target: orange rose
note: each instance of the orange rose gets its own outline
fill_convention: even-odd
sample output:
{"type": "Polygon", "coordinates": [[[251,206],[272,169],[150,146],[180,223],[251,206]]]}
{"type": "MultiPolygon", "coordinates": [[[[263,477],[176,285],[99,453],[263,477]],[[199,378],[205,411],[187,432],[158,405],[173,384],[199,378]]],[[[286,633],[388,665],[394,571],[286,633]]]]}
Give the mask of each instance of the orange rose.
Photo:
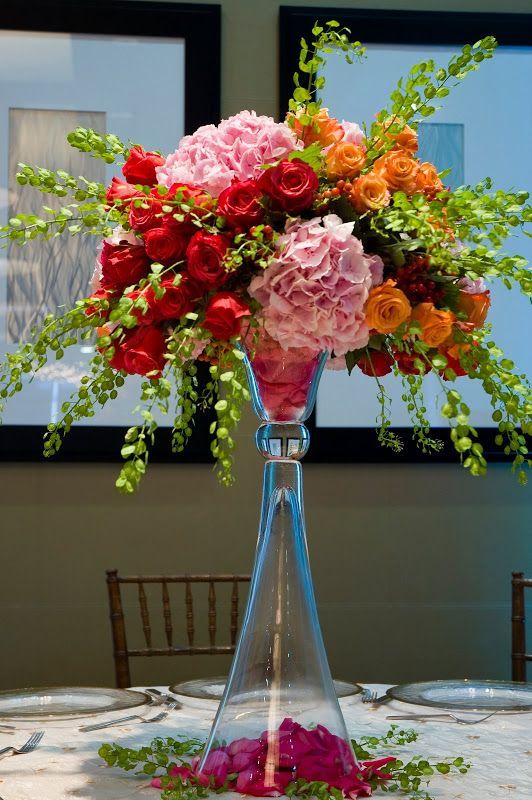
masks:
{"type": "Polygon", "coordinates": [[[401,290],[396,288],[393,280],[387,280],[386,282],[371,290],[365,307],[366,321],[369,328],[381,333],[392,333],[404,322],[409,318],[412,310],[409,300],[401,290]]]}
{"type": "Polygon", "coordinates": [[[456,319],[452,312],[437,309],[432,302],[427,302],[416,305],[412,313],[412,319],[420,323],[422,329],[421,338],[425,343],[431,347],[437,347],[442,344],[451,336],[454,323],[456,319]]]}
{"type": "Polygon", "coordinates": [[[339,142],[331,147],[328,151],[326,157],[326,161],[327,175],[329,179],[349,178],[353,178],[360,173],[365,164],[365,149],[359,145],[347,142],[339,142]]]}
{"type": "Polygon", "coordinates": [[[368,211],[374,211],[389,205],[391,197],[386,181],[381,177],[373,172],[371,172],[359,177],[355,182],[349,197],[350,202],[358,213],[362,214],[368,211]]]}
{"type": "Polygon", "coordinates": [[[477,293],[469,293],[464,291],[460,291],[458,297],[458,309],[467,315],[467,322],[474,328],[481,328],[485,321],[490,307],[490,292],[488,291],[477,293]]]}
{"type": "Polygon", "coordinates": [[[392,124],[397,125],[403,122],[400,118],[393,120],[393,118],[389,118],[380,126],[381,130],[380,135],[381,141],[393,141],[395,144],[393,149],[401,149],[414,154],[418,148],[418,140],[417,133],[409,126],[405,124],[399,133],[394,134],[387,130],[392,124]]]}
{"type": "Polygon", "coordinates": [[[433,199],[437,193],[443,191],[443,185],[441,180],[439,177],[435,166],[429,162],[422,162],[419,167],[419,171],[416,177],[416,182],[417,190],[423,193],[429,197],[429,199],[433,199]]]}
{"type": "Polygon", "coordinates": [[[322,148],[339,142],[344,136],[344,130],[337,119],[329,117],[327,110],[322,108],[318,113],[311,117],[311,122],[307,125],[303,126],[296,116],[294,120],[295,123],[293,129],[299,139],[301,139],[306,147],[315,142],[319,142],[322,148]]]}
{"type": "Polygon", "coordinates": [[[376,160],[374,166],[374,171],[385,180],[389,188],[394,191],[402,191],[408,194],[413,194],[416,190],[416,181],[419,170],[419,164],[408,152],[401,150],[392,150],[387,153],[376,160]]]}

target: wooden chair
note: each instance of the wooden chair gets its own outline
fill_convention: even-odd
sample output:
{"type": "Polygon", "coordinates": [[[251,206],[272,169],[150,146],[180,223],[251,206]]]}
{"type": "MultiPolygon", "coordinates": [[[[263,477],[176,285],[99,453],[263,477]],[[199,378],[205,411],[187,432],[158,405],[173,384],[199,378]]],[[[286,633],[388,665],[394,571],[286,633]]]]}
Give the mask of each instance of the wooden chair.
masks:
{"type": "Polygon", "coordinates": [[[526,654],[525,609],[525,588],[532,588],[532,578],[525,578],[523,572],[512,572],[512,680],[517,681],[526,681],[526,661],[532,661],[532,654],[526,654]]]}
{"type": "Polygon", "coordinates": [[[249,583],[250,575],[195,574],[155,576],[119,576],[117,570],[107,570],[107,576],[117,688],[125,688],[131,686],[129,663],[129,656],[163,656],[209,654],[231,654],[235,652],[239,615],[239,584],[249,583]],[[140,616],[146,647],[128,649],[121,591],[121,584],[136,584],[138,588],[138,601],[140,609],[140,616]],[[160,584],[166,647],[156,647],[152,645],[152,629],[145,588],[145,584],[160,584]],[[195,626],[192,584],[208,584],[208,645],[195,645],[195,626]],[[169,590],[170,584],[185,584],[185,625],[188,644],[174,644],[172,617],[169,590]],[[215,584],[232,584],[230,600],[229,644],[220,645],[216,643],[217,627],[217,601],[215,584]]]}

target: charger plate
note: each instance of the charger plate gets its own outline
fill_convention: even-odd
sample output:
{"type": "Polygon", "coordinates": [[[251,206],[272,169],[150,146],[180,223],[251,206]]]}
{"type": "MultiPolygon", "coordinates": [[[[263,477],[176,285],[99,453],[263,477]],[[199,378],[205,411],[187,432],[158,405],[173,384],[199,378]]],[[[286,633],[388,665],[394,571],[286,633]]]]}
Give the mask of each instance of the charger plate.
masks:
{"type": "MultiPolygon", "coordinates": [[[[187,681],[170,686],[170,692],[183,696],[203,700],[213,700],[218,702],[221,700],[224,690],[227,676],[214,676],[216,677],[205,678],[187,681]]],[[[355,695],[361,692],[362,688],[360,685],[338,680],[334,680],[334,684],[338,698],[355,695]]]]}
{"type": "Polygon", "coordinates": [[[94,715],[141,706],[153,700],[147,694],[137,691],[111,688],[93,687],[40,687],[0,691],[0,719],[17,719],[21,720],[36,719],[64,719],[94,715]]]}
{"type": "Polygon", "coordinates": [[[407,684],[391,687],[387,692],[393,699],[417,705],[442,708],[452,710],[489,711],[510,711],[521,712],[532,711],[532,683],[524,683],[505,681],[463,679],[461,680],[440,680],[407,684]]]}

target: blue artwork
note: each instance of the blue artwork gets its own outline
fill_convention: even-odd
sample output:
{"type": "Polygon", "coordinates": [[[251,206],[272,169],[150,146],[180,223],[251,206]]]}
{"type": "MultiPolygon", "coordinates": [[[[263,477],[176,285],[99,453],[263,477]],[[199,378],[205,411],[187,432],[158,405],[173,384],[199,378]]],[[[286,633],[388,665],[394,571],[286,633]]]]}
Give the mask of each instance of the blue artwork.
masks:
{"type": "Polygon", "coordinates": [[[451,123],[422,123],[418,125],[419,159],[433,163],[439,171],[450,168],[451,172],[443,179],[444,185],[454,189],[464,183],[464,125],[451,123]]]}

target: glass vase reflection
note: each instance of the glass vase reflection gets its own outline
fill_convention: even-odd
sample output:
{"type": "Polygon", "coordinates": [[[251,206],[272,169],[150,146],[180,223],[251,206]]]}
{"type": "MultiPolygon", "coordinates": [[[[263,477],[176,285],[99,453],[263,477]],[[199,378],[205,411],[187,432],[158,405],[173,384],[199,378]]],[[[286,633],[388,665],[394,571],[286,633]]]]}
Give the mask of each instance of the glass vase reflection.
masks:
{"type": "Polygon", "coordinates": [[[253,349],[244,354],[254,409],[261,422],[256,435],[257,448],[266,459],[259,534],[248,602],[228,681],[197,772],[219,787],[229,779],[235,790],[259,796],[282,794],[289,783],[299,779],[324,781],[346,791],[356,775],[357,767],[333,684],[319,624],[309,564],[303,512],[302,468],[299,461],[308,450],[309,434],[303,423],[312,411],[327,353],[316,354],[304,348],[283,351],[277,343],[263,335],[253,349]]]}

